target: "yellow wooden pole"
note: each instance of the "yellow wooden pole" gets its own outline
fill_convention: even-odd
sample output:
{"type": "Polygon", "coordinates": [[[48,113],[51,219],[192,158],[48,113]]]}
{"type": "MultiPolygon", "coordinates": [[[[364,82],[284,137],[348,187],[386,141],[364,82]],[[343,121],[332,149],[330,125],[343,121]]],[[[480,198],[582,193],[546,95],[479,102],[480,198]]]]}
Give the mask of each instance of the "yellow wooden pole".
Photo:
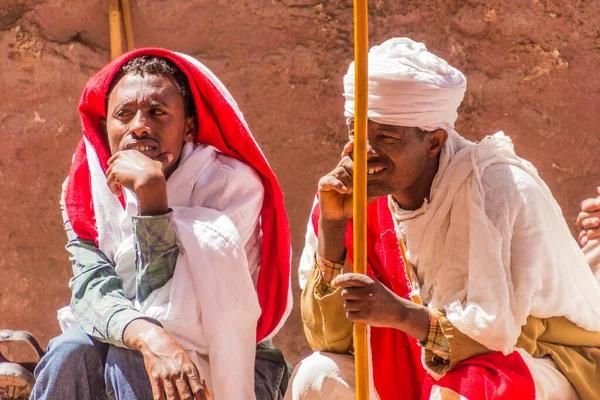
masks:
{"type": "Polygon", "coordinates": [[[123,23],[121,9],[119,0],[108,0],[108,7],[109,25],[110,35],[111,55],[111,59],[115,59],[124,53],[123,23]]]}
{"type": "MultiPolygon", "coordinates": [[[[367,196],[367,123],[368,75],[368,0],[354,0],[355,84],[354,140],[353,213],[354,255],[354,273],[366,274],[366,268],[367,242],[366,238],[367,196]]],[[[354,330],[355,363],[356,383],[356,400],[369,400],[368,342],[366,325],[362,323],[355,323],[354,330]]]]}
{"type": "Polygon", "coordinates": [[[121,0],[121,8],[123,19],[123,26],[125,35],[125,39],[127,50],[128,51],[135,49],[134,38],[133,34],[132,21],[129,0],[121,0]]]}

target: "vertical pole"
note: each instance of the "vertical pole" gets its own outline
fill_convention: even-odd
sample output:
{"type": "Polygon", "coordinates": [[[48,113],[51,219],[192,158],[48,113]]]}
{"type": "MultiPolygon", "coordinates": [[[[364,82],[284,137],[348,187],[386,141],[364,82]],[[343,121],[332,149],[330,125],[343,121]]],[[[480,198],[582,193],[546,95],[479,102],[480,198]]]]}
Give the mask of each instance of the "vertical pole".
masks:
{"type": "Polygon", "coordinates": [[[119,0],[108,0],[108,6],[109,26],[110,34],[111,56],[113,60],[124,53],[124,45],[122,16],[119,0]]]}
{"type": "Polygon", "coordinates": [[[123,24],[125,36],[125,40],[127,49],[127,51],[131,51],[135,49],[131,14],[129,0],[121,0],[121,8],[123,19],[123,24]]]}
{"type": "MultiPolygon", "coordinates": [[[[353,194],[354,273],[366,274],[366,256],[367,252],[366,233],[367,199],[367,116],[368,82],[368,0],[354,0],[354,29],[355,63],[355,102],[354,125],[354,161],[353,194]]],[[[368,400],[369,396],[368,342],[366,325],[362,323],[355,323],[354,330],[355,363],[356,383],[356,400],[368,400]]]]}

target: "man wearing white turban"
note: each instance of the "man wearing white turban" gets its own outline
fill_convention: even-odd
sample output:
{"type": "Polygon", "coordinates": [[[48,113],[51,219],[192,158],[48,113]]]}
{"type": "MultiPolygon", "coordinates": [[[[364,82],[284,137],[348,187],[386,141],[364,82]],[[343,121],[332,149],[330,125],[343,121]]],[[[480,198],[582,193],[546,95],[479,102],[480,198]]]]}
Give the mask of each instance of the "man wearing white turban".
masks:
{"type": "Polygon", "coordinates": [[[350,130],[349,141],[336,168],[320,179],[318,195],[309,224],[299,272],[302,295],[302,315],[306,336],[315,353],[300,363],[293,375],[286,399],[354,399],[354,364],[352,356],[352,321],[367,323],[370,333],[371,399],[599,399],[600,325],[600,287],[570,232],[557,203],[531,163],[516,156],[511,140],[500,131],[476,144],[463,138],[453,129],[466,88],[466,79],[462,73],[428,51],[424,45],[405,38],[394,38],[372,48],[369,54],[368,145],[368,275],[352,274],[352,121],[354,109],[354,64],[344,78],[345,112],[350,130]],[[415,352],[415,339],[421,349],[415,352]]]}

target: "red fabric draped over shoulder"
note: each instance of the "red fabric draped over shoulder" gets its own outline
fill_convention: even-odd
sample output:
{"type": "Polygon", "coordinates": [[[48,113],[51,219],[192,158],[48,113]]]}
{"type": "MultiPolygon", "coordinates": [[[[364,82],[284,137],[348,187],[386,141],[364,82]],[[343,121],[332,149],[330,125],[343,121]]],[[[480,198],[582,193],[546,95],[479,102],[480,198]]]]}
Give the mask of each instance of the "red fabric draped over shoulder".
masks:
{"type": "MultiPolygon", "coordinates": [[[[266,159],[238,113],[232,99],[228,99],[224,89],[208,77],[206,73],[187,57],[164,49],[148,48],[132,51],[114,60],[89,80],[82,94],[79,110],[84,135],[94,149],[105,171],[111,154],[101,122],[106,117],[105,100],[111,81],[123,64],[132,59],[144,55],[151,55],[169,59],[185,73],[189,81],[198,116],[198,130],[195,140],[199,143],[209,144],[225,154],[246,163],[254,168],[261,177],[264,187],[264,200],[261,213],[262,241],[262,262],[257,284],[258,297],[262,312],[257,329],[257,340],[261,340],[271,334],[285,315],[287,306],[290,277],[290,235],[283,194],[278,182],[266,159]]],[[[90,173],[87,161],[86,147],[82,138],[76,149],[65,194],[66,211],[74,231],[80,238],[98,243],[91,189],[90,173]]]]}

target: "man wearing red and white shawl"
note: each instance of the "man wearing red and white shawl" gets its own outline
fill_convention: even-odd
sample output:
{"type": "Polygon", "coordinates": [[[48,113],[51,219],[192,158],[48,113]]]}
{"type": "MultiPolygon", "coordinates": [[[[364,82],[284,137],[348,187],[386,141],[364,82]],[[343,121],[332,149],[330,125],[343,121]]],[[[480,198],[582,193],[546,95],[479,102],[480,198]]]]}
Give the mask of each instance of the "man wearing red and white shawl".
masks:
{"type": "Polygon", "coordinates": [[[354,361],[352,355],[352,321],[361,321],[370,327],[371,399],[599,399],[600,325],[600,288],[567,226],[558,205],[533,166],[516,155],[511,140],[501,131],[476,143],[465,140],[453,128],[466,87],[464,74],[427,50],[424,44],[405,38],[394,38],[369,50],[368,145],[368,272],[366,276],[352,273],[352,120],[354,109],[354,64],[344,78],[345,112],[351,134],[336,168],[320,180],[317,200],[310,219],[299,274],[302,288],[302,314],[306,336],[315,352],[296,367],[286,399],[354,399],[354,361]]]}
{"type": "Polygon", "coordinates": [[[84,135],[76,151],[63,195],[63,215],[74,272],[71,282],[72,302],[58,313],[63,334],[50,342],[49,350],[36,369],[37,380],[32,399],[204,399],[231,400],[280,398],[285,390],[287,367],[279,351],[272,348],[270,340],[283,324],[290,310],[290,240],[282,193],[270,167],[253,138],[235,101],[219,80],[196,59],[161,49],[142,49],[123,55],[96,74],[86,85],[79,108],[84,135]]]}

